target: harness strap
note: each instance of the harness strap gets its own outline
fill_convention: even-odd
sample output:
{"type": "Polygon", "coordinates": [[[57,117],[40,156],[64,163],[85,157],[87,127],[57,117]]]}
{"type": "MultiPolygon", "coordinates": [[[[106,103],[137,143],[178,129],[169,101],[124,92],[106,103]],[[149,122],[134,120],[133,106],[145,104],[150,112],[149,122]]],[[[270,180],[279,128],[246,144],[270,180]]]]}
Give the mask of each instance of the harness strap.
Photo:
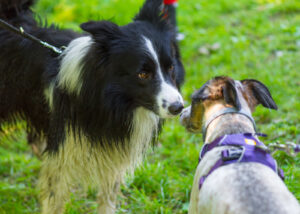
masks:
{"type": "Polygon", "coordinates": [[[204,182],[209,175],[216,169],[222,166],[223,164],[223,163],[222,159],[219,159],[215,164],[206,175],[202,176],[199,181],[199,190],[200,190],[204,182]]]}
{"type": "Polygon", "coordinates": [[[284,181],[284,174],[282,170],[277,167],[277,162],[272,157],[269,153],[268,148],[264,144],[254,137],[255,134],[247,133],[242,134],[238,134],[226,135],[218,138],[212,142],[203,146],[199,158],[199,163],[206,153],[217,147],[223,146],[233,146],[233,148],[225,149],[221,151],[221,158],[217,160],[213,166],[208,173],[201,177],[199,181],[199,190],[201,187],[205,180],[213,171],[222,166],[234,163],[247,162],[253,162],[260,163],[269,167],[278,174],[278,176],[284,181]]]}

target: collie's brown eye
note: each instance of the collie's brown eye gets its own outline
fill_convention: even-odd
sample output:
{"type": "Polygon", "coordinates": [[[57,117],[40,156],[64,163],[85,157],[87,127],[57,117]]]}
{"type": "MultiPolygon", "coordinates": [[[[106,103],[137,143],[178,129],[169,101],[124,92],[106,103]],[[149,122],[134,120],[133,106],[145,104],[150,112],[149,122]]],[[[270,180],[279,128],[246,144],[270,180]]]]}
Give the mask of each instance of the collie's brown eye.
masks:
{"type": "Polygon", "coordinates": [[[172,65],[168,70],[169,74],[170,74],[172,79],[176,79],[175,78],[174,66],[172,65]]]}
{"type": "Polygon", "coordinates": [[[143,80],[148,80],[152,78],[152,74],[148,72],[140,72],[138,75],[139,78],[143,80]]]}
{"type": "Polygon", "coordinates": [[[168,70],[169,73],[173,73],[174,69],[174,68],[173,64],[168,70]]]}

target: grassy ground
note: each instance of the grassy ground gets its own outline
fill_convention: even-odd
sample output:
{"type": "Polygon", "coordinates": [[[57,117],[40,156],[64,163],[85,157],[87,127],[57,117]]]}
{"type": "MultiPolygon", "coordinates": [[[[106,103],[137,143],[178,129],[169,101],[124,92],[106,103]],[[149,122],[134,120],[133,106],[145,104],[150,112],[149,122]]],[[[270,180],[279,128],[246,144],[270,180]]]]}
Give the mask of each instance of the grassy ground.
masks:
{"type": "MultiPolygon", "coordinates": [[[[296,0],[186,0],[180,2],[178,17],[180,31],[185,32],[186,38],[180,44],[187,74],[183,92],[185,98],[189,103],[191,93],[208,79],[216,75],[228,75],[236,79],[255,78],[265,83],[269,88],[279,107],[277,112],[264,109],[260,106],[255,114],[255,118],[261,131],[269,135],[265,142],[277,141],[282,142],[294,141],[300,133],[300,60],[300,2],[296,0]],[[210,50],[213,45],[217,50],[210,50]]],[[[188,209],[190,190],[201,144],[201,135],[193,135],[186,132],[178,123],[178,118],[167,122],[160,138],[159,146],[149,153],[142,167],[136,171],[134,178],[130,178],[122,190],[124,198],[120,198],[120,208],[118,213],[143,213],[148,214],[186,213],[188,209]]],[[[39,213],[38,193],[35,188],[40,166],[40,161],[32,155],[27,145],[22,122],[15,127],[5,127],[6,133],[0,135],[0,213],[39,213]]],[[[127,24],[142,5],[142,0],[91,0],[87,1],[71,0],[41,0],[34,9],[43,17],[47,17],[48,21],[57,23],[62,27],[70,27],[79,31],[78,24],[91,19],[110,19],[120,24],[127,24]]],[[[274,155],[286,173],[286,183],[288,187],[300,201],[300,157],[291,157],[279,152],[274,155]]],[[[67,213],[71,214],[80,213],[95,213],[96,205],[95,200],[95,192],[84,193],[74,190],[71,201],[67,206],[67,213]]]]}

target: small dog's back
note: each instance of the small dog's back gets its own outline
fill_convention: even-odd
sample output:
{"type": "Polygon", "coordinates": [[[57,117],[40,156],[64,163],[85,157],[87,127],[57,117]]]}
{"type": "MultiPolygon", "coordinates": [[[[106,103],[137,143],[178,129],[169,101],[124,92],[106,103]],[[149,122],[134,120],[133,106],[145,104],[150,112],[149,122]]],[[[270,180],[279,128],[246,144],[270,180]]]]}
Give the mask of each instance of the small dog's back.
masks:
{"type": "MultiPolygon", "coordinates": [[[[226,214],[299,214],[299,206],[293,195],[288,190],[282,181],[273,170],[266,166],[258,163],[250,163],[232,164],[221,167],[208,176],[199,193],[199,181],[203,174],[203,170],[212,160],[211,158],[219,157],[216,151],[211,151],[215,154],[208,154],[201,162],[198,166],[194,179],[189,213],[194,214],[226,214]]],[[[224,148],[218,148],[220,153],[224,148]]]]}

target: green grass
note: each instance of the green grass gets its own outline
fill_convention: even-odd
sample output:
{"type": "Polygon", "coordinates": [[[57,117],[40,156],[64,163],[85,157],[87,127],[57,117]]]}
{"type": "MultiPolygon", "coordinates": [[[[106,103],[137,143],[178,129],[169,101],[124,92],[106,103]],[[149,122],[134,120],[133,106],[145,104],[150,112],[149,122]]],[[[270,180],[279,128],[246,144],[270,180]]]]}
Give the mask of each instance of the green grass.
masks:
{"type": "MultiPolygon", "coordinates": [[[[188,104],[192,92],[213,76],[220,75],[228,75],[235,79],[254,78],[264,82],[269,88],[280,109],[276,112],[259,107],[254,115],[260,130],[269,135],[265,143],[276,141],[283,142],[294,141],[300,133],[300,60],[300,4],[298,0],[181,0],[178,12],[179,29],[187,36],[180,44],[184,63],[186,70],[186,81],[183,87],[183,94],[188,104]],[[199,47],[209,47],[216,43],[221,47],[207,55],[200,54],[199,47]]],[[[133,178],[129,178],[122,190],[123,194],[119,201],[120,205],[119,213],[158,213],[162,214],[187,212],[192,181],[202,141],[200,135],[193,135],[186,132],[176,119],[167,122],[160,137],[158,147],[149,153],[142,167],[137,170],[133,178]]],[[[38,192],[35,187],[41,163],[31,152],[27,145],[23,124],[12,127],[6,127],[6,134],[0,135],[0,213],[39,213],[38,192]]],[[[109,19],[121,25],[128,23],[138,10],[143,0],[91,0],[87,1],[71,0],[40,0],[34,10],[43,17],[47,17],[49,23],[54,22],[63,28],[72,28],[79,31],[78,24],[89,20],[109,19]]],[[[290,157],[279,151],[275,156],[286,175],[286,183],[290,191],[300,200],[300,157],[290,157]]],[[[71,201],[67,206],[67,213],[71,214],[80,213],[96,213],[95,192],[92,190],[86,194],[79,190],[72,193],[71,201]]]]}

